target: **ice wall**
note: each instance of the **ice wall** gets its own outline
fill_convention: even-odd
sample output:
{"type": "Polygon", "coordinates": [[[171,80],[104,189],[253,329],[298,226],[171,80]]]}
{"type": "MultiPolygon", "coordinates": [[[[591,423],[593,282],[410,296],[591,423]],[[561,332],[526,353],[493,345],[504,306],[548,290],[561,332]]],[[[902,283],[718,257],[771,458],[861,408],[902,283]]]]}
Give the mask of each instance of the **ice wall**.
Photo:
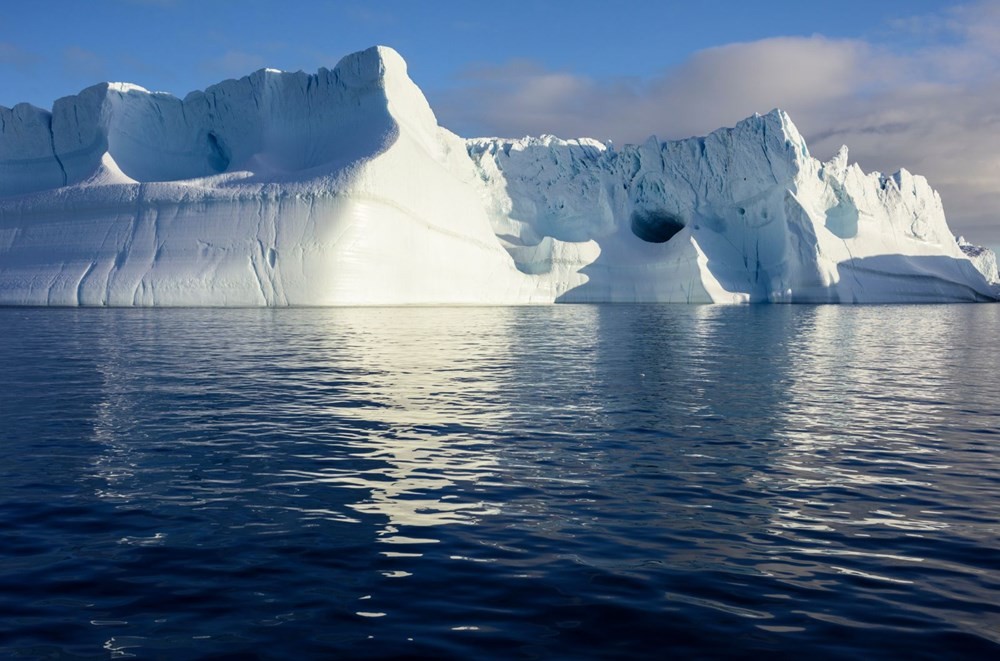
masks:
{"type": "Polygon", "coordinates": [[[998,267],[997,255],[994,251],[988,248],[974,245],[969,243],[962,237],[958,237],[957,242],[961,250],[970,260],[977,269],[983,274],[987,281],[996,286],[1000,286],[1000,271],[998,267]]]}
{"type": "Polygon", "coordinates": [[[959,248],[947,226],[940,198],[925,179],[902,170],[891,176],[864,173],[856,164],[849,166],[846,146],[826,164],[810,156],[806,143],[786,113],[776,110],[703,137],[665,143],[652,138],[640,145],[628,145],[618,151],[595,141],[542,138],[469,140],[467,145],[487,190],[485,197],[494,228],[521,269],[539,272],[538,249],[549,237],[572,241],[593,240],[601,246],[600,257],[582,268],[589,281],[561,298],[568,301],[638,300],[682,302],[893,302],[989,300],[996,294],[959,248]]]}

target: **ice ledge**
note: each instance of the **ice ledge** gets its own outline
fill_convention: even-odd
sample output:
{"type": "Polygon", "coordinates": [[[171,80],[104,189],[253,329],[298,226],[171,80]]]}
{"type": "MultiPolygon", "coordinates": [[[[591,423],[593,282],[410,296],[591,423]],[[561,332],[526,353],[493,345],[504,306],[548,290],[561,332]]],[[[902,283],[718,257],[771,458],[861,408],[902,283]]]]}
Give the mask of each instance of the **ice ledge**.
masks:
{"type": "Polygon", "coordinates": [[[273,180],[312,176],[333,175],[357,160],[375,157],[404,127],[429,149],[435,149],[437,122],[422,93],[408,77],[404,59],[392,48],[378,46],[343,57],[334,69],[322,69],[313,74],[262,69],[240,79],[229,79],[181,98],[128,83],[101,83],[55,101],[51,112],[24,103],[10,109],[0,107],[0,197],[17,196],[79,184],[107,183],[114,179],[100,175],[108,154],[128,179],[139,181],[193,181],[238,171],[273,180]]]}
{"type": "MultiPolygon", "coordinates": [[[[346,84],[362,86],[377,83],[389,77],[408,77],[407,64],[400,54],[391,47],[379,45],[343,57],[332,70],[340,74],[341,81],[346,84]]],[[[129,82],[112,82],[108,81],[88,86],[75,95],[68,95],[57,99],[55,103],[71,101],[81,96],[106,92],[114,92],[122,94],[138,94],[181,99],[170,92],[151,91],[140,85],[129,82]]],[[[255,77],[270,77],[301,76],[303,72],[289,72],[269,67],[260,69],[240,78],[228,79],[209,86],[203,90],[196,90],[188,93],[184,98],[206,94],[212,90],[255,77]]],[[[51,116],[53,109],[45,109],[23,101],[11,107],[0,105],[0,113],[11,114],[46,114],[51,116]]],[[[324,68],[319,68],[321,73],[331,70],[324,68]]]]}

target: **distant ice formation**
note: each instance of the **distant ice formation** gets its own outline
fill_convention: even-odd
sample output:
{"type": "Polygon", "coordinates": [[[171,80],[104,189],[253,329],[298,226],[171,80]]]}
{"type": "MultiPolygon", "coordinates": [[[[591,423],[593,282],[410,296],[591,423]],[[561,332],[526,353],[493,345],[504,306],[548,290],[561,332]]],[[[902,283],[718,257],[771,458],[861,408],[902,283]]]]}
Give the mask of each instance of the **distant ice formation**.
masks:
{"type": "Polygon", "coordinates": [[[974,245],[966,241],[964,237],[958,237],[957,241],[962,251],[991,284],[1000,285],[1000,271],[998,267],[997,257],[994,251],[981,246],[974,245]]]}
{"type": "Polygon", "coordinates": [[[25,104],[0,109],[0,305],[224,306],[388,304],[509,304],[571,302],[902,302],[997,300],[996,263],[993,253],[957,243],[947,226],[940,199],[924,178],[902,171],[890,177],[848,164],[846,148],[826,164],[813,158],[789,117],[779,109],[701,138],[614,148],[596,141],[543,138],[464,140],[442,128],[395,50],[379,46],[346,57],[334,68],[309,75],[267,69],[190,94],[183,100],[128,84],[105,83],[57,101],[51,113],[25,104]]]}

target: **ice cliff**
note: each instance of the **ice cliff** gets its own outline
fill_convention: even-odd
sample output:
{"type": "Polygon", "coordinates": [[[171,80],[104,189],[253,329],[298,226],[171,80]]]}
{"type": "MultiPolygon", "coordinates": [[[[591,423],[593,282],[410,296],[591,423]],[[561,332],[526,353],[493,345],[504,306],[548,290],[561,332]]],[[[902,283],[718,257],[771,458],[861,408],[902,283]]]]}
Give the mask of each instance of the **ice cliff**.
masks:
{"type": "Polygon", "coordinates": [[[25,104],[0,109],[0,305],[175,305],[504,304],[585,301],[760,302],[899,302],[995,300],[998,293],[949,232],[940,199],[923,178],[901,171],[890,178],[849,164],[846,148],[826,164],[813,158],[787,114],[777,110],[701,138],[612,148],[596,141],[543,138],[464,140],[440,127],[397,52],[378,46],[346,57],[333,69],[310,74],[265,70],[179,98],[125,84],[101,84],[57,101],[51,113],[25,104]]]}
{"type": "Polygon", "coordinates": [[[995,285],[1000,285],[1000,270],[998,267],[997,256],[994,251],[987,248],[969,243],[963,237],[959,237],[957,241],[962,251],[972,262],[976,267],[986,278],[991,283],[995,285]]]}

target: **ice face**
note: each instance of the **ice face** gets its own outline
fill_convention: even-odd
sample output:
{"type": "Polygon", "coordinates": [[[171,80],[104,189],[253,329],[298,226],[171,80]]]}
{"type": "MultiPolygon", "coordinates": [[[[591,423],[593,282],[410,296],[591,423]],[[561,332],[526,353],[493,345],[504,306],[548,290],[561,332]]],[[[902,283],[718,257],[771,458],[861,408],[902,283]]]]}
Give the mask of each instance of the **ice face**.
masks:
{"type": "Polygon", "coordinates": [[[395,50],[379,46],[346,57],[333,69],[310,74],[264,70],[179,98],[120,83],[101,84],[57,101],[51,113],[23,104],[0,111],[0,304],[79,305],[300,305],[445,303],[504,304],[566,301],[837,302],[992,300],[996,293],[950,235],[939,198],[924,179],[902,171],[891,177],[863,173],[843,151],[826,164],[815,160],[788,115],[777,110],[700,138],[612,148],[595,140],[543,138],[463,140],[442,128],[395,50]]]}
{"type": "Polygon", "coordinates": [[[998,265],[996,253],[992,250],[988,248],[974,245],[969,243],[962,237],[958,237],[957,242],[961,250],[970,260],[977,269],[982,273],[986,280],[996,287],[1000,287],[1000,270],[998,270],[998,265]]]}
{"type": "Polygon", "coordinates": [[[487,188],[487,204],[496,233],[512,245],[515,262],[528,246],[548,237],[573,241],[594,240],[600,247],[600,257],[580,269],[589,277],[587,283],[566,293],[561,300],[637,300],[723,302],[875,302],[935,300],[979,300],[993,293],[958,250],[945,221],[940,199],[923,178],[902,171],[891,177],[864,174],[857,165],[848,165],[846,148],[825,165],[812,158],[801,135],[785,112],[776,110],[703,137],[671,142],[650,141],[615,152],[594,141],[564,141],[553,138],[511,140],[481,139],[468,141],[469,151],[487,188]]]}

